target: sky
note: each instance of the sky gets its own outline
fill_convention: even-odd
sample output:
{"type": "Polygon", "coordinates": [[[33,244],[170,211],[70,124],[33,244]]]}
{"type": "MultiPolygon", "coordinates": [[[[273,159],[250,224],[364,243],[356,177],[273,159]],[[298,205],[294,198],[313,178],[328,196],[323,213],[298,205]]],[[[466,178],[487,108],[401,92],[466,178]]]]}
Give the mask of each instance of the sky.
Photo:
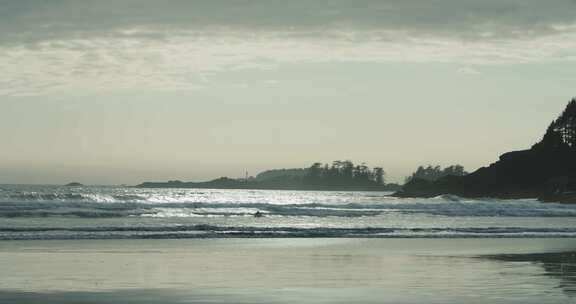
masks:
{"type": "Polygon", "coordinates": [[[311,163],[347,159],[385,168],[389,181],[401,181],[419,165],[434,164],[444,165],[461,164],[471,171],[494,162],[504,152],[528,148],[540,139],[548,125],[576,93],[576,0],[313,0],[161,0],[0,0],[0,183],[40,183],[55,184],[77,181],[89,184],[132,184],[153,180],[203,180],[224,176],[237,177],[271,168],[308,167],[311,163]]]}

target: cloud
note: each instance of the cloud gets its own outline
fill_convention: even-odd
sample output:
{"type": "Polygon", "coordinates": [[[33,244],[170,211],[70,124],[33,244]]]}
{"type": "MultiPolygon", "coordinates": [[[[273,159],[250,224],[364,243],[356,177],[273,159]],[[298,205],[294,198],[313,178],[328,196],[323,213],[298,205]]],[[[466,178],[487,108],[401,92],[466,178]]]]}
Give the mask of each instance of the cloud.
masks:
{"type": "MultiPolygon", "coordinates": [[[[395,33],[372,32],[356,33],[325,33],[328,38],[318,39],[301,38],[288,32],[266,32],[258,34],[242,31],[208,32],[182,33],[166,39],[103,38],[58,40],[36,43],[33,48],[25,46],[0,47],[0,94],[7,95],[39,94],[53,92],[77,91],[88,92],[144,88],[155,90],[195,90],[209,85],[209,79],[204,75],[224,71],[248,69],[273,69],[279,65],[297,63],[353,62],[394,63],[400,62],[419,63],[457,63],[465,66],[510,63],[522,63],[561,60],[574,60],[573,54],[576,49],[576,34],[566,34],[535,39],[497,42],[466,42],[436,38],[403,37],[395,33]]],[[[473,70],[464,67],[460,72],[470,74],[473,70]]]]}
{"type": "Polygon", "coordinates": [[[481,72],[474,68],[468,67],[462,67],[457,70],[457,73],[465,75],[477,75],[481,74],[481,72]]]}
{"type": "Polygon", "coordinates": [[[576,57],[576,2],[567,0],[487,0],[483,1],[457,0],[418,1],[414,0],[327,0],[309,1],[249,0],[227,1],[174,0],[168,1],[142,0],[58,0],[50,1],[32,0],[0,1],[0,91],[0,95],[25,95],[75,91],[85,92],[144,88],[159,90],[198,90],[210,84],[206,74],[230,70],[251,69],[272,69],[282,64],[329,62],[369,62],[454,63],[465,66],[457,71],[464,74],[475,73],[471,65],[552,61],[574,61],[576,57]]]}
{"type": "Polygon", "coordinates": [[[280,82],[278,80],[272,79],[267,79],[269,80],[265,80],[264,83],[267,86],[275,86],[279,84],[280,82]]]}
{"type": "MultiPolygon", "coordinates": [[[[576,8],[576,2],[572,0],[485,0],[481,1],[465,0],[358,0],[354,1],[344,0],[239,0],[235,1],[217,0],[82,0],[56,0],[52,1],[36,0],[2,0],[0,4],[0,41],[5,43],[16,42],[31,42],[49,39],[65,39],[99,35],[107,35],[120,29],[128,29],[123,33],[130,36],[130,29],[147,27],[186,30],[198,30],[214,28],[228,28],[255,31],[271,31],[290,30],[295,32],[323,34],[328,29],[398,31],[415,34],[438,35],[465,39],[534,37],[557,34],[576,22],[576,17],[573,13],[576,8]]],[[[137,32],[148,37],[162,38],[156,32],[137,32]]]]}

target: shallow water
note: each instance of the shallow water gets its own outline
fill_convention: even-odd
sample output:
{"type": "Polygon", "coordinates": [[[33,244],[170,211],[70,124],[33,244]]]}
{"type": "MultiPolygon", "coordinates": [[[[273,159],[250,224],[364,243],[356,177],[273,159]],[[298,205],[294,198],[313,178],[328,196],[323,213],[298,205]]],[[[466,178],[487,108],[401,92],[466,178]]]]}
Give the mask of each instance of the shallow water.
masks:
{"type": "Polygon", "coordinates": [[[576,205],[544,204],[534,200],[522,200],[466,199],[450,196],[444,196],[431,199],[404,199],[389,197],[389,193],[375,192],[334,192],[188,189],[141,189],[121,187],[95,187],[19,186],[2,185],[0,189],[0,240],[61,239],[127,239],[261,237],[331,237],[420,238],[529,237],[576,237],[576,205]],[[262,212],[263,217],[254,217],[255,212],[262,212]]]}
{"type": "Polygon", "coordinates": [[[0,242],[0,303],[103,303],[381,303],[576,303],[576,240],[571,239],[335,239],[199,239],[177,240],[116,240],[8,241],[0,242]]]}

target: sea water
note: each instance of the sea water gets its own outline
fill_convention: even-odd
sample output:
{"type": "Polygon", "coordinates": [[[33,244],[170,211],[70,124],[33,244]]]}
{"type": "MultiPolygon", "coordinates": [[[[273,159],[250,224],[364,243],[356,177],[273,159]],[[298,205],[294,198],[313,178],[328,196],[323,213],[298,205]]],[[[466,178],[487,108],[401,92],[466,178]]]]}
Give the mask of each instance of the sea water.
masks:
{"type": "Polygon", "coordinates": [[[57,239],[149,239],[172,238],[220,238],[233,237],[256,238],[306,237],[403,238],[475,238],[479,237],[500,238],[508,237],[521,238],[576,237],[576,205],[538,202],[534,199],[511,200],[485,199],[468,199],[451,196],[442,196],[428,199],[414,198],[396,198],[385,192],[272,191],[267,190],[161,189],[145,189],[125,187],[70,187],[56,186],[2,185],[0,189],[0,240],[57,239]]]}

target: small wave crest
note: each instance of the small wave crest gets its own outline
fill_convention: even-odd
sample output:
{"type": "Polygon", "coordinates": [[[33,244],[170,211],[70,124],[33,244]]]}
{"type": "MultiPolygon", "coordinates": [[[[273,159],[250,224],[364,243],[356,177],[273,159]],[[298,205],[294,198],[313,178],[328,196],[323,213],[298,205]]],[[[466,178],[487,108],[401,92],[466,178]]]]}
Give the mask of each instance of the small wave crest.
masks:
{"type": "Polygon", "coordinates": [[[447,201],[443,199],[431,200],[404,200],[392,202],[372,203],[363,204],[357,203],[334,204],[324,203],[291,204],[194,202],[189,203],[125,202],[113,202],[52,201],[54,202],[36,201],[0,202],[0,217],[38,217],[61,216],[92,217],[116,217],[131,216],[164,217],[219,216],[250,216],[258,211],[262,212],[268,215],[298,217],[359,217],[376,216],[390,214],[421,214],[435,216],[466,217],[576,217],[576,206],[572,205],[552,204],[545,204],[532,200],[504,201],[461,200],[455,201],[447,201]]]}
{"type": "Polygon", "coordinates": [[[231,227],[208,225],[192,225],[188,226],[129,227],[124,226],[116,227],[83,227],[67,228],[63,227],[35,228],[0,227],[0,240],[51,239],[151,239],[174,238],[227,238],[232,237],[255,238],[295,238],[299,237],[334,238],[472,238],[523,238],[576,237],[576,228],[540,228],[506,227],[466,228],[393,228],[375,227],[353,228],[331,228],[327,227],[309,228],[287,227],[231,227]]]}

